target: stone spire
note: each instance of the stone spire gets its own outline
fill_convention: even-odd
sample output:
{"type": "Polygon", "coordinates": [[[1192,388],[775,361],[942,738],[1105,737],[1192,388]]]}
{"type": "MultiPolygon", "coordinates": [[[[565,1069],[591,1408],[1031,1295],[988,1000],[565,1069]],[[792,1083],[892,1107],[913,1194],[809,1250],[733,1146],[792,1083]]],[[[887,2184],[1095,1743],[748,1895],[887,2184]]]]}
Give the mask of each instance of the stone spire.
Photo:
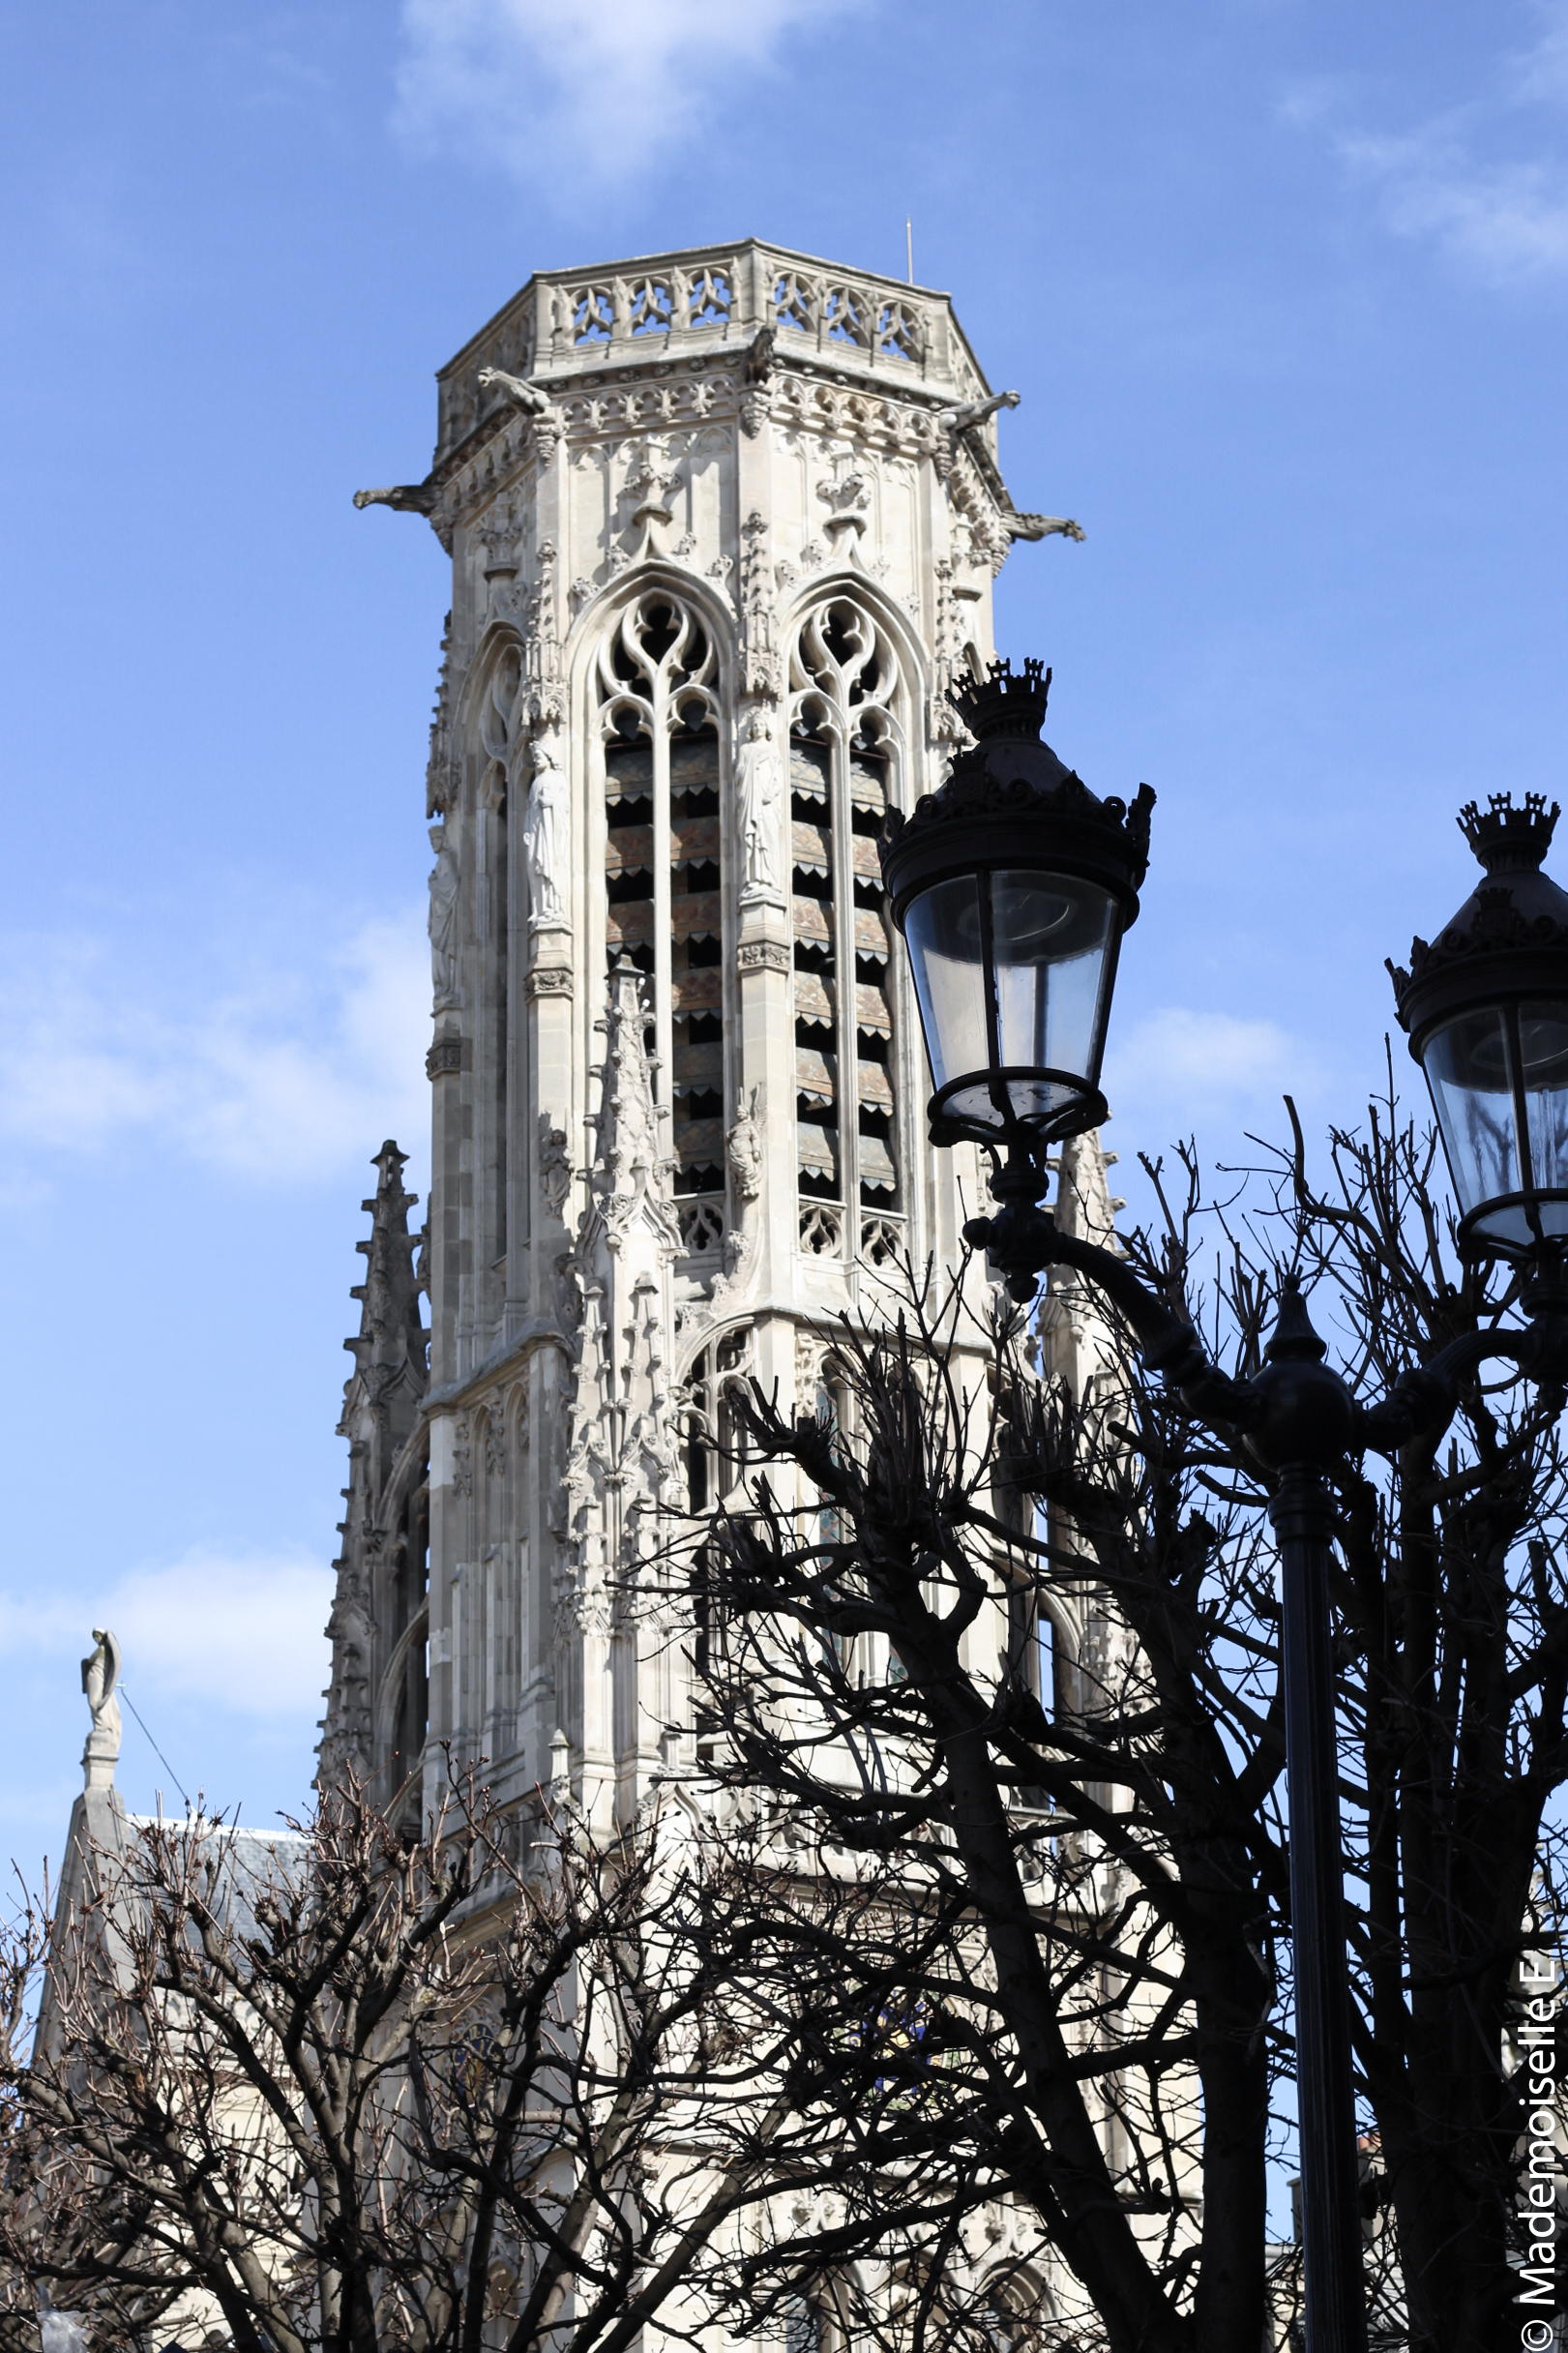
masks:
{"type": "Polygon", "coordinates": [[[328,1689],[318,1778],[324,1785],[346,1763],[363,1775],[372,1770],[374,1693],[371,1681],[375,1558],[384,1540],[379,1509],[399,1457],[415,1429],[427,1385],[427,1337],[420,1319],[414,1254],[419,1237],[409,1233],[407,1212],[418,1197],[405,1191],[400,1179],[406,1157],[390,1139],[375,1157],[379,1178],[376,1195],[361,1205],[372,1217],[371,1234],[355,1246],[368,1260],[366,1280],[350,1293],[362,1305],[360,1332],[342,1343],[354,1357],[338,1432],[349,1441],[350,1474],[335,1601],[326,1631],[333,1644],[333,1677],[328,1689]]]}

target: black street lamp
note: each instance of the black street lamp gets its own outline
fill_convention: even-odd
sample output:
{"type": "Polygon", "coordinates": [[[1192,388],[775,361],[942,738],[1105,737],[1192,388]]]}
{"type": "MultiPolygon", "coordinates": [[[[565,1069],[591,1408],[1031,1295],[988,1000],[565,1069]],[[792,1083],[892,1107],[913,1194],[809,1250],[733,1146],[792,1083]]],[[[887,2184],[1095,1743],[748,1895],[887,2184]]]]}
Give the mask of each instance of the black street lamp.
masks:
{"type": "Polygon", "coordinates": [[[1098,1081],[1121,932],[1137,917],[1154,794],[1143,785],[1132,804],[1099,799],[1038,739],[1051,674],[1030,661],[1017,678],[1005,662],[954,698],[976,741],[907,820],[892,812],[879,848],[891,912],[906,940],[933,1080],[930,1134],[938,1146],[970,1137],[989,1150],[997,1213],[965,1225],[964,1239],[987,1251],[1021,1302],[1051,1265],[1072,1267],[1096,1285],[1127,1319],[1148,1366],[1175,1385],[1193,1413],[1244,1442],[1273,1481],[1269,1513],[1280,1543],[1308,2353],[1366,2353],[1366,2317],[1344,1920],[1329,1579],[1335,1518],[1333,1479],[1350,1456],[1371,1450],[1392,1458],[1409,1441],[1440,1432],[1458,1407],[1460,1384],[1488,1356],[1510,1358],[1523,1375],[1558,1389],[1568,1383],[1568,897],[1539,872],[1557,814],[1533,795],[1516,812],[1505,795],[1460,819],[1489,877],[1432,947],[1416,940],[1409,973],[1393,969],[1399,1013],[1431,1088],[1462,1211],[1461,1247],[1517,1265],[1528,1327],[1465,1336],[1402,1376],[1382,1402],[1363,1407],[1328,1364],[1293,1275],[1287,1277],[1262,1370],[1239,1383],[1209,1362],[1197,1334],[1109,1250],[1059,1230],[1047,1208],[1049,1146],[1106,1117],[1098,1081]]]}
{"type": "Polygon", "coordinates": [[[1517,811],[1507,795],[1493,795],[1484,815],[1472,801],[1461,814],[1460,823],[1487,877],[1433,944],[1415,938],[1408,972],[1390,964],[1400,1020],[1428,1080],[1462,1215],[1459,1239],[1468,1255],[1493,1255],[1524,1264],[1529,1284],[1552,1279],[1568,1252],[1568,896],[1540,871],[1559,812],[1532,793],[1517,811]]]}

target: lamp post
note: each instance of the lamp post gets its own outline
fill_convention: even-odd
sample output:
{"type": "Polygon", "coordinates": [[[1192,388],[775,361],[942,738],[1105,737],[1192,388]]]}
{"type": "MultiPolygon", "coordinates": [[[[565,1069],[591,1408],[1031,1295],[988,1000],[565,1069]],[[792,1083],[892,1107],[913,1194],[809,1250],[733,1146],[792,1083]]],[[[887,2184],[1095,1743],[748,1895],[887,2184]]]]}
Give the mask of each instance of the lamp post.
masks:
{"type": "Polygon", "coordinates": [[[1121,935],[1137,917],[1154,794],[1143,785],[1132,804],[1097,798],[1040,739],[1051,673],[1030,661],[1017,676],[1005,662],[954,698],[975,740],[907,819],[892,812],[879,848],[891,914],[905,939],[935,1091],[929,1112],[933,1144],[971,1139],[988,1150],[996,1213],[964,1226],[1023,1303],[1050,1266],[1070,1266],[1098,1287],[1128,1321],[1149,1368],[1173,1385],[1198,1417],[1243,1442],[1271,1480],[1270,1515],[1280,1545],[1307,2346],[1310,2353],[1365,2353],[1367,2340],[1345,1936],[1329,1579],[1335,1527],[1334,1477],[1350,1457],[1439,1434],[1456,1410],[1461,1383],[1493,1355],[1552,1386],[1568,1382],[1568,897],[1539,871],[1557,813],[1532,795],[1520,812],[1502,795],[1460,820],[1489,878],[1432,945],[1416,940],[1408,973],[1391,967],[1399,1015],[1430,1086],[1461,1212],[1461,1248],[1516,1265],[1527,1326],[1464,1337],[1401,1377],[1380,1403],[1363,1406],[1329,1365],[1293,1276],[1287,1276],[1261,1371],[1239,1383],[1209,1362],[1196,1332],[1109,1250],[1059,1230],[1047,1208],[1049,1147],[1105,1118],[1099,1075],[1121,935]]]}

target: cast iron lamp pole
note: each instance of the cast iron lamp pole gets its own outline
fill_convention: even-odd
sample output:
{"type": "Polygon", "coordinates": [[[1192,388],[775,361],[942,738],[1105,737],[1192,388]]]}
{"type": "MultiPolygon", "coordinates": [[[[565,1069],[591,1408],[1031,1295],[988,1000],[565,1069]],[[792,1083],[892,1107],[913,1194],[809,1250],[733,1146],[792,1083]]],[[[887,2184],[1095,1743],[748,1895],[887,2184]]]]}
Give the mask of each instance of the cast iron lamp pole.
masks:
{"type": "Polygon", "coordinates": [[[989,1150],[996,1213],[963,1228],[1024,1303],[1050,1266],[1068,1266],[1096,1285],[1133,1328],[1145,1361],[1205,1424],[1244,1443],[1273,1482],[1269,1512],[1280,1545],[1307,2353],[1367,2353],[1365,2295],[1347,1980],[1329,1580],[1338,1477],[1366,1450],[1394,1458],[1408,1442],[1440,1434],[1458,1406],[1461,1384],[1492,1355],[1511,1360],[1521,1375],[1560,1390],[1568,1369],[1568,898],[1539,871],[1557,813],[1531,795],[1518,812],[1504,795],[1460,819],[1490,878],[1431,946],[1415,941],[1410,973],[1392,968],[1400,1018],[1428,1078],[1462,1210],[1461,1247],[1516,1262],[1528,1326],[1464,1337],[1399,1379],[1382,1402],[1364,1407],[1328,1364],[1293,1274],[1287,1276],[1261,1371],[1237,1382],[1209,1362],[1195,1331],[1109,1251],[1060,1230],[1046,1208],[1049,1147],[1107,1117],[1098,1080],[1120,935],[1137,917],[1154,794],[1101,802],[1039,738],[1051,673],[1029,662],[1016,678],[1005,662],[954,698],[976,741],[907,821],[893,812],[880,847],[891,913],[906,941],[934,1084],[930,1133],[938,1146],[969,1138],[989,1150]]]}

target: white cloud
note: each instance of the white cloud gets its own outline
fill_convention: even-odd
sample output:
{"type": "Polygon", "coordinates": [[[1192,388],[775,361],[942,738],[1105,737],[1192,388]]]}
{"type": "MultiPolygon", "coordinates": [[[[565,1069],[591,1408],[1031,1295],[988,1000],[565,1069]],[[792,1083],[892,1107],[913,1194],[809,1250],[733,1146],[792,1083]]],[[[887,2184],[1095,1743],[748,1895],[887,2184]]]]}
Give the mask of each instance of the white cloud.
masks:
{"type": "MultiPolygon", "coordinates": [[[[123,1646],[125,1685],[154,1724],[147,1702],[167,1698],[216,1704],[227,1713],[259,1720],[317,1712],[330,1662],[323,1631],[333,1593],[332,1570],[299,1548],[275,1554],[194,1548],[173,1564],[137,1568],[102,1588],[48,1597],[0,1595],[0,1653],[24,1652],[36,1667],[40,1658],[65,1661],[87,1653],[92,1625],[111,1626],[123,1646]]],[[[74,1670],[67,1669],[63,1693],[74,1670]]]]}
{"type": "Polygon", "coordinates": [[[623,180],[684,132],[728,75],[764,71],[783,36],[862,0],[403,0],[404,55],[399,73],[395,126],[416,145],[479,153],[520,178],[543,179],[568,167],[576,179],[623,180]]]}
{"type": "Polygon", "coordinates": [[[1490,89],[1401,134],[1351,127],[1346,120],[1352,104],[1343,83],[1305,82],[1287,96],[1281,115],[1300,128],[1327,130],[1348,174],[1377,192],[1385,223],[1398,235],[1432,239],[1474,273],[1500,284],[1553,277],[1568,270],[1568,147],[1563,136],[1568,108],[1568,0],[1537,0],[1538,35],[1526,49],[1500,58],[1490,89]]]}
{"type": "Polygon", "coordinates": [[[1397,234],[1433,237],[1456,256],[1494,282],[1515,281],[1560,272],[1568,262],[1568,164],[1543,160],[1487,166],[1474,160],[1462,137],[1433,127],[1405,138],[1359,136],[1341,138],[1339,151],[1353,173],[1379,186],[1387,223],[1397,234]]]}
{"type": "Polygon", "coordinates": [[[266,1182],[308,1180],[368,1156],[389,1133],[417,1147],[429,1114],[422,1057],[429,1033],[429,966],[420,916],[412,909],[403,918],[370,922],[342,943],[319,945],[225,986],[212,971],[221,957],[191,952],[179,975],[158,977],[145,958],[131,971],[127,953],[78,937],[14,938],[0,965],[9,1024],[0,1048],[0,1178],[13,1192],[36,1180],[51,1155],[101,1153],[139,1132],[198,1160],[266,1182]]]}
{"type": "Polygon", "coordinates": [[[1118,1144],[1125,1129],[1134,1145],[1157,1153],[1170,1138],[1217,1117],[1232,1124],[1263,1109],[1279,1115],[1284,1093],[1299,1096],[1319,1084],[1318,1061],[1309,1047],[1274,1022],[1167,1006],[1142,1019],[1113,1042],[1105,1087],[1118,1117],[1118,1144]]]}

